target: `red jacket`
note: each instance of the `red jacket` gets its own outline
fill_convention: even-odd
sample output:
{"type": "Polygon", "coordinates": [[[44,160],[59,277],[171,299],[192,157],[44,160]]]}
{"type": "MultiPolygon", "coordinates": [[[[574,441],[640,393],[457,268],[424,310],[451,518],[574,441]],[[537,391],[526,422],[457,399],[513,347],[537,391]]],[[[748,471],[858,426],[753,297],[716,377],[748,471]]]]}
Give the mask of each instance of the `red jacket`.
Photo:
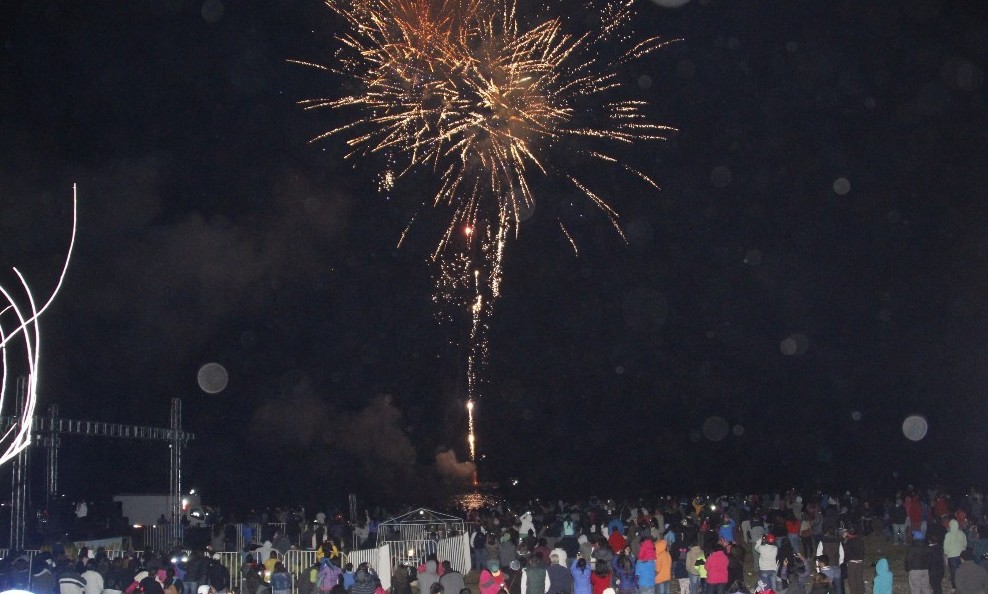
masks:
{"type": "Polygon", "coordinates": [[[618,531],[614,530],[611,534],[608,540],[611,549],[615,555],[619,554],[624,548],[627,542],[624,536],[618,531]]]}
{"type": "Polygon", "coordinates": [[[707,584],[728,584],[728,557],[723,551],[719,550],[714,552],[706,559],[707,584]]]}
{"type": "Polygon", "coordinates": [[[611,587],[611,574],[609,573],[602,576],[595,571],[591,575],[592,594],[603,594],[604,590],[611,587]]]}

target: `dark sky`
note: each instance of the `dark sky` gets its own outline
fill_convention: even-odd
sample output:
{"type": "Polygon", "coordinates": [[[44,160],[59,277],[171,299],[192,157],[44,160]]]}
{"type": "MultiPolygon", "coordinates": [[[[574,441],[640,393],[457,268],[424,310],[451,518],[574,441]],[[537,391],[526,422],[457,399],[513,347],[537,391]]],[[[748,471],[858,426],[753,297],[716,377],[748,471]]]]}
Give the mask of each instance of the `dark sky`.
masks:
{"type": "MultiPolygon", "coordinates": [[[[477,417],[482,479],[519,478],[519,492],[598,491],[609,486],[629,493],[837,482],[851,486],[940,479],[959,488],[984,465],[988,342],[988,128],[984,74],[988,57],[988,23],[982,3],[947,0],[759,1],[693,0],[677,10],[639,2],[635,33],[685,39],[619,73],[631,96],[648,100],[653,118],[681,130],[669,142],[636,144],[624,155],[660,182],[657,193],[628,176],[589,171],[621,216],[629,241],[626,246],[599,213],[574,229],[578,258],[555,222],[560,205],[581,200],[565,187],[550,187],[506,255],[504,291],[492,321],[490,366],[477,417]],[[924,414],[930,432],[915,444],[904,437],[901,423],[910,414],[924,414]]],[[[302,111],[298,99],[346,94],[346,79],[287,63],[290,58],[331,64],[339,21],[317,0],[84,2],[11,0],[0,20],[0,259],[4,286],[13,287],[12,265],[24,270],[39,293],[49,290],[68,242],[72,183],[79,183],[79,239],[63,292],[45,320],[41,406],[58,402],[63,416],[167,426],[169,397],[183,398],[186,428],[198,434],[188,453],[184,480],[216,503],[328,501],[353,490],[368,498],[429,493],[465,458],[463,324],[437,324],[427,260],[446,212],[430,212],[399,251],[397,237],[434,182],[428,174],[410,178],[388,197],[373,190],[380,162],[345,161],[342,141],[306,142],[339,121],[338,113],[302,111]],[[209,361],[224,364],[231,382],[218,396],[197,387],[197,369],[209,361]]],[[[165,446],[72,439],[63,447],[62,490],[70,495],[168,489],[165,446]]],[[[557,4],[562,15],[584,15],[576,1],[557,4]]]]}

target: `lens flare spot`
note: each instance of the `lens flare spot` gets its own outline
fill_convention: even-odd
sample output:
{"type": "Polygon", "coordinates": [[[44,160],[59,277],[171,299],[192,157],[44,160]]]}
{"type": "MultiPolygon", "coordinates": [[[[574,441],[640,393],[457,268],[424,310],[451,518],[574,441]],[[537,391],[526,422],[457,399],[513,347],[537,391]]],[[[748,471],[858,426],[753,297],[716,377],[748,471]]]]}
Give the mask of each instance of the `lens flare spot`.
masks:
{"type": "Polygon", "coordinates": [[[218,363],[212,362],[200,367],[197,376],[197,381],[200,388],[203,392],[210,394],[217,394],[223,391],[227,386],[229,378],[228,373],[224,366],[218,363]]]}
{"type": "Polygon", "coordinates": [[[927,419],[921,415],[909,415],[903,422],[902,427],[902,431],[905,437],[910,440],[916,442],[920,441],[926,437],[929,428],[927,419]]]}

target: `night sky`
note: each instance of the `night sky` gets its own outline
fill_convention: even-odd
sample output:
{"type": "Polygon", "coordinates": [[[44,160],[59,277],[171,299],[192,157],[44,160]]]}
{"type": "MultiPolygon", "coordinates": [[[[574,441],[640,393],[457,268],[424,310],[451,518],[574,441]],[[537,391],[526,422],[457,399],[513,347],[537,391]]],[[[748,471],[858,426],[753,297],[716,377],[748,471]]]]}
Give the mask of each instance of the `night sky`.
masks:
{"type": "MultiPolygon", "coordinates": [[[[988,338],[988,124],[984,73],[988,59],[988,26],[983,3],[946,0],[762,1],[694,0],[675,10],[640,1],[635,33],[684,39],[618,73],[630,96],[648,101],[653,119],[680,129],[668,142],[635,144],[624,156],[660,182],[660,193],[614,171],[586,172],[620,214],[627,245],[600,212],[569,188],[542,184],[536,211],[507,251],[502,299],[495,306],[484,394],[477,408],[481,480],[519,479],[516,494],[632,494],[823,485],[886,487],[939,480],[958,489],[984,475],[988,338]],[[924,414],[930,432],[918,443],[905,439],[901,423],[910,414],[924,414]],[[555,221],[562,215],[573,219],[577,257],[555,221]]],[[[0,22],[0,279],[15,288],[12,265],[24,270],[38,293],[48,295],[69,239],[72,183],[79,184],[79,237],[65,287],[45,319],[40,406],[57,403],[65,417],[167,426],[169,398],[183,399],[186,428],[198,436],[187,451],[184,481],[214,503],[242,505],[340,501],[345,492],[380,500],[427,498],[462,472],[466,455],[463,323],[438,324],[427,261],[448,212],[428,211],[399,250],[396,241],[418,205],[435,191],[431,174],[412,175],[387,196],[376,191],[374,160],[345,161],[343,140],[307,141],[341,121],[341,113],[301,110],[297,100],[347,93],[347,79],[288,63],[289,59],[332,64],[340,20],[317,0],[84,2],[11,0],[0,22]],[[226,366],[230,385],[216,396],[199,390],[196,370],[210,361],[226,366]]],[[[62,447],[61,490],[70,497],[168,490],[166,447],[73,438],[62,447]]],[[[563,1],[557,11],[577,21],[587,15],[577,2],[563,1]]]]}

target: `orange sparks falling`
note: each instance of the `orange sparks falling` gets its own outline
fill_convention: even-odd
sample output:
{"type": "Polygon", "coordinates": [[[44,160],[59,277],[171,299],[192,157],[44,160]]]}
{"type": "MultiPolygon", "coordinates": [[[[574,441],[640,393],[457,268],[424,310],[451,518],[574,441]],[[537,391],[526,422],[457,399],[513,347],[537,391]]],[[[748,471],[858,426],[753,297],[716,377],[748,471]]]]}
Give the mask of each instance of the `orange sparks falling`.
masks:
{"type": "MultiPolygon", "coordinates": [[[[423,166],[437,173],[440,183],[432,202],[453,209],[448,229],[433,255],[439,258],[451,239],[453,229],[462,225],[470,236],[480,219],[496,219],[496,223],[518,232],[521,213],[535,203],[530,176],[550,174],[561,165],[551,150],[567,139],[599,140],[624,145],[663,138],[672,128],[649,122],[643,101],[615,100],[604,95],[619,85],[616,66],[661,48],[667,43],[654,37],[640,42],[611,63],[604,63],[595,49],[630,18],[632,0],[612,1],[605,6],[600,31],[578,35],[566,33],[562,17],[551,17],[529,28],[522,25],[515,0],[326,0],[327,6],[346,21],[349,30],[338,38],[345,51],[337,71],[356,78],[360,87],[344,97],[307,99],[301,102],[306,108],[354,109],[358,116],[316,137],[314,141],[334,135],[346,135],[351,156],[381,153],[405,162],[388,175],[393,183],[412,170],[423,166]],[[578,105],[596,97],[600,108],[591,120],[578,105]]],[[[560,177],[614,220],[618,215],[587,183],[568,173],[560,177]]],[[[596,148],[573,150],[603,164],[616,164],[657,187],[647,174],[619,163],[616,157],[596,148]]]]}
{"type": "MultiPolygon", "coordinates": [[[[305,109],[326,108],[353,112],[344,123],[312,139],[343,135],[350,150],[346,157],[378,155],[389,164],[378,184],[389,191],[411,170],[430,170],[439,182],[430,202],[450,209],[451,218],[431,257],[439,270],[435,301],[456,306],[469,320],[467,390],[470,454],[474,457],[473,405],[479,395],[478,378],[487,358],[489,320],[501,287],[503,254],[508,237],[519,232],[522,221],[534,206],[533,176],[553,176],[595,205],[620,233],[617,213],[582,174],[599,169],[587,163],[623,170],[658,189],[649,175],[624,163],[607,149],[663,139],[674,129],[650,121],[645,101],[614,99],[621,84],[618,68],[669,43],[656,38],[645,39],[612,60],[604,59],[612,51],[597,51],[632,20],[632,0],[606,0],[597,29],[581,34],[567,32],[563,16],[548,14],[531,25],[517,13],[517,0],[325,0],[328,7],[345,21],[348,30],[337,37],[342,48],[335,68],[299,61],[295,63],[338,72],[356,83],[347,95],[301,101],[305,109]],[[575,155],[583,161],[578,172],[566,172],[575,155]]],[[[560,219],[559,228],[576,253],[576,241],[560,219]]]]}

